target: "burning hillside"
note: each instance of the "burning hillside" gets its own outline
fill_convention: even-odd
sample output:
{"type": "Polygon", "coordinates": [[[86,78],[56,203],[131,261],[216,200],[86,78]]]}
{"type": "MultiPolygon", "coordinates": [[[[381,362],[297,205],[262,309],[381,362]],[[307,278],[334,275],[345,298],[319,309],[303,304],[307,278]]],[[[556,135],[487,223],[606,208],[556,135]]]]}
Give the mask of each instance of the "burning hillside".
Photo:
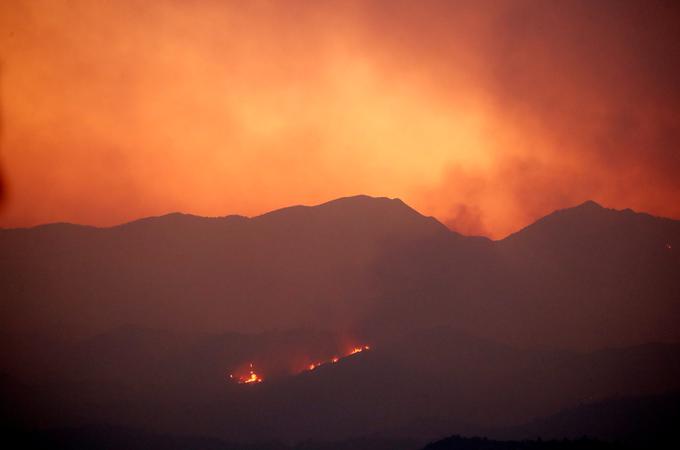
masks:
{"type": "MultiPolygon", "coordinates": [[[[368,345],[367,345],[353,347],[342,355],[337,355],[327,359],[309,363],[301,370],[297,373],[302,373],[312,371],[322,366],[335,364],[340,362],[341,360],[371,349],[372,348],[368,345]]],[[[240,374],[230,374],[229,378],[240,384],[255,384],[263,382],[263,377],[255,371],[253,363],[249,363],[247,372],[240,374]]]]}
{"type": "Polygon", "coordinates": [[[366,345],[363,346],[353,347],[350,351],[343,356],[334,356],[329,360],[318,362],[308,364],[310,365],[303,371],[309,371],[314,370],[319,367],[326,364],[333,364],[337,363],[342,359],[364,351],[370,350],[370,346],[366,345]]]}
{"type": "Polygon", "coordinates": [[[248,373],[245,375],[235,376],[232,374],[229,375],[229,378],[234,380],[240,384],[252,384],[261,383],[263,380],[263,378],[255,372],[253,363],[250,363],[248,373]]]}

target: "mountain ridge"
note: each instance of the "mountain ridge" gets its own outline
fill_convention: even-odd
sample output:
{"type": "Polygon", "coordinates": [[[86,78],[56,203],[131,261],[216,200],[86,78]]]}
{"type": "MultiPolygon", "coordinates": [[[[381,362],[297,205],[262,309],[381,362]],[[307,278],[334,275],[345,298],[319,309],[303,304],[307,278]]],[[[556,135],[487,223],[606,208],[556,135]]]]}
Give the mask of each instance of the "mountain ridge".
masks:
{"type": "Polygon", "coordinates": [[[680,338],[672,323],[678,317],[680,222],[655,219],[643,214],[607,210],[592,202],[549,215],[510,238],[498,241],[460,235],[396,199],[356,196],[338,199],[315,206],[294,206],[251,218],[230,215],[215,219],[175,213],[103,229],[66,224],[0,231],[0,282],[4,296],[0,330],[30,331],[55,330],[65,333],[97,333],[124,323],[155,328],[253,332],[276,328],[317,327],[380,336],[403,332],[403,328],[452,324],[473,332],[520,345],[540,341],[559,346],[624,345],[653,340],[668,341],[680,338]],[[523,323],[522,329],[512,326],[517,320],[523,323]]]}
{"type": "MultiPolygon", "coordinates": [[[[187,220],[205,219],[210,221],[237,220],[260,220],[266,217],[278,216],[302,211],[331,209],[335,207],[348,205],[353,206],[374,207],[379,203],[403,208],[404,212],[414,213],[423,218],[433,220],[453,233],[460,234],[455,229],[451,229],[433,216],[427,216],[419,212],[397,197],[375,197],[363,194],[341,197],[320,203],[311,205],[300,204],[282,207],[251,216],[247,216],[235,213],[219,216],[205,216],[177,211],[157,215],[147,216],[108,226],[99,226],[62,221],[45,223],[24,227],[0,227],[0,232],[6,231],[40,229],[46,227],[68,226],[90,228],[100,230],[113,229],[141,223],[176,219],[187,220]]],[[[579,204],[569,207],[557,209],[550,213],[535,220],[530,224],[514,232],[503,238],[492,240],[496,242],[506,240],[546,220],[553,220],[565,214],[578,213],[586,211],[608,214],[615,213],[645,217],[680,223],[680,220],[668,217],[658,216],[645,212],[633,210],[629,208],[623,209],[607,208],[592,200],[587,200],[579,204]]],[[[483,237],[485,236],[465,235],[467,237],[483,237]]]]}

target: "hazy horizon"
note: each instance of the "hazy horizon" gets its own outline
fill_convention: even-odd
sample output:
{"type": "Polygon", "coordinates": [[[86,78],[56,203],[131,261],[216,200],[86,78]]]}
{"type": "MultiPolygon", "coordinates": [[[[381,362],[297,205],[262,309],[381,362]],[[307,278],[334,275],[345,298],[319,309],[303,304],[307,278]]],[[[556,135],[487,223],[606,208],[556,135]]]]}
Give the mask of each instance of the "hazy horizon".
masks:
{"type": "Polygon", "coordinates": [[[208,217],[232,210],[249,216],[293,203],[313,204],[349,193],[396,196],[462,233],[501,237],[550,212],[589,199],[621,209],[629,207],[668,217],[680,218],[678,86],[678,8],[670,2],[563,2],[558,5],[521,0],[472,2],[342,1],[175,2],[32,1],[5,1],[0,8],[2,63],[2,130],[0,158],[6,186],[5,205],[0,214],[1,226],[22,226],[55,221],[108,225],[179,209],[208,217]]]}
{"type": "MultiPolygon", "coordinates": [[[[343,196],[315,204],[298,204],[284,205],[276,208],[252,215],[245,215],[238,212],[227,212],[226,214],[209,216],[196,214],[189,211],[170,211],[156,215],[137,217],[123,222],[106,225],[98,225],[86,223],[66,222],[47,222],[27,226],[11,227],[0,227],[0,229],[12,229],[31,228],[55,224],[67,224],[98,228],[111,228],[128,224],[147,219],[160,218],[177,214],[209,219],[219,219],[231,217],[242,217],[247,219],[251,219],[291,208],[299,207],[312,208],[347,199],[366,197],[372,199],[383,199],[404,201],[398,197],[376,196],[372,196],[364,194],[351,195],[343,196]]],[[[599,207],[615,211],[624,211],[629,210],[637,214],[644,214],[664,219],[677,220],[673,218],[655,215],[645,211],[640,211],[629,208],[618,209],[609,207],[601,204],[591,199],[587,199],[582,202],[557,209],[549,211],[545,216],[539,216],[534,220],[515,230],[510,230],[507,235],[495,237],[477,234],[466,234],[452,227],[446,223],[433,216],[426,215],[404,202],[404,204],[425,217],[430,217],[435,219],[451,231],[458,233],[464,236],[477,236],[484,237],[494,240],[502,240],[516,233],[533,224],[537,221],[558,211],[575,208],[589,203],[593,203],[599,207]]]]}

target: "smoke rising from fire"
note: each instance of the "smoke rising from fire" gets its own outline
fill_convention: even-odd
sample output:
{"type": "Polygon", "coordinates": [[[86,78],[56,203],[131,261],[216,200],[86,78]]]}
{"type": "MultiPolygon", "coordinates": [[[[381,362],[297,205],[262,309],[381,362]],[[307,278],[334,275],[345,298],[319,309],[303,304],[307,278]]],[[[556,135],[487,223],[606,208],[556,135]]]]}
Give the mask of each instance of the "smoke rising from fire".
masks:
{"type": "Polygon", "coordinates": [[[670,2],[550,2],[514,1],[456,2],[441,1],[141,2],[130,0],[121,2],[4,2],[0,9],[4,112],[3,159],[9,191],[0,225],[22,226],[59,220],[102,225],[178,210],[204,215],[253,214],[296,203],[312,204],[355,193],[395,197],[465,233],[502,237],[546,213],[591,198],[610,207],[628,207],[679,218],[680,115],[678,6],[670,2]]]}

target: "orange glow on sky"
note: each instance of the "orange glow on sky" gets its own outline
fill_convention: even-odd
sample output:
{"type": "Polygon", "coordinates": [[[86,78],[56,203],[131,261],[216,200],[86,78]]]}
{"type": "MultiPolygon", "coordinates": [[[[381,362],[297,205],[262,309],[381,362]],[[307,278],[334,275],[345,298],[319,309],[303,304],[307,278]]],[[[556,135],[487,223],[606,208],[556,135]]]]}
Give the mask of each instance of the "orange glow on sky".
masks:
{"type": "Polygon", "coordinates": [[[4,1],[0,7],[0,83],[3,120],[0,155],[7,191],[0,226],[26,226],[58,220],[103,226],[174,211],[213,216],[232,214],[254,215],[293,204],[314,204],[354,194],[394,197],[464,233],[502,237],[557,208],[574,205],[591,198],[613,208],[630,207],[672,217],[680,216],[679,192],[677,60],[662,51],[678,37],[672,16],[661,10],[654,29],[632,26],[628,17],[645,20],[633,7],[619,7],[620,17],[593,7],[561,4],[559,12],[540,2],[255,1],[251,2],[109,1],[4,1]]]}

